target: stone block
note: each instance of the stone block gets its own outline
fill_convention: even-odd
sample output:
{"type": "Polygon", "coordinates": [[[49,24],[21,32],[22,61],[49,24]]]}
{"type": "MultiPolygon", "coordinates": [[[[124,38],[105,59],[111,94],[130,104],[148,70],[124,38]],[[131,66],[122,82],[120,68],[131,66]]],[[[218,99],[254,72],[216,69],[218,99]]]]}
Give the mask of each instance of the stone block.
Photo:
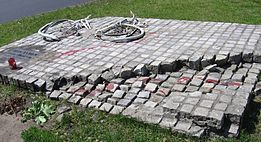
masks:
{"type": "Polygon", "coordinates": [[[114,98],[120,99],[124,97],[125,93],[124,91],[120,90],[116,90],[112,96],[114,98]]]}
{"type": "Polygon", "coordinates": [[[173,128],[174,131],[177,131],[183,133],[188,133],[191,126],[192,126],[192,122],[188,121],[178,121],[177,123],[173,128]]]}
{"type": "Polygon", "coordinates": [[[157,90],[156,95],[163,96],[164,96],[164,97],[169,95],[170,91],[170,89],[161,87],[157,90]]]}
{"type": "Polygon", "coordinates": [[[207,108],[211,108],[214,103],[214,101],[208,100],[201,100],[201,103],[200,101],[199,106],[206,107],[207,108]]]}
{"type": "Polygon", "coordinates": [[[70,93],[64,92],[59,96],[59,100],[67,100],[73,95],[70,93]]]}
{"type": "Polygon", "coordinates": [[[88,108],[93,108],[98,109],[102,104],[102,103],[96,100],[93,100],[89,103],[88,108]]]}
{"type": "Polygon", "coordinates": [[[133,100],[125,99],[120,99],[117,104],[119,106],[126,107],[130,105],[132,101],[133,100]]]}
{"type": "Polygon", "coordinates": [[[93,100],[89,98],[83,98],[80,102],[80,104],[81,106],[86,108],[91,101],[93,100]]]}
{"type": "Polygon", "coordinates": [[[146,66],[144,65],[146,64],[139,64],[139,65],[135,67],[134,72],[137,76],[138,75],[144,76],[148,75],[149,72],[146,66]]]}
{"type": "Polygon", "coordinates": [[[148,67],[148,70],[156,74],[159,73],[160,69],[161,61],[154,61],[151,63],[150,64],[148,67]]]}
{"type": "Polygon", "coordinates": [[[78,104],[82,98],[80,96],[72,95],[68,100],[69,104],[70,103],[78,104]]]}
{"type": "Polygon", "coordinates": [[[185,90],[186,86],[187,85],[181,84],[175,84],[172,89],[172,91],[176,91],[183,92],[185,90]]]}
{"type": "Polygon", "coordinates": [[[174,127],[174,126],[178,121],[178,120],[174,118],[175,119],[171,118],[163,117],[159,125],[164,128],[170,128],[174,127]]]}
{"type": "Polygon", "coordinates": [[[146,99],[150,98],[150,94],[152,94],[148,91],[143,91],[139,92],[139,93],[137,97],[146,99]]]}
{"type": "Polygon", "coordinates": [[[62,92],[58,90],[54,90],[50,95],[49,98],[52,99],[58,99],[58,98],[62,93],[62,92]]]}
{"type": "Polygon", "coordinates": [[[114,106],[110,112],[112,114],[120,114],[124,109],[124,107],[119,106],[115,105],[117,106],[114,106]]]}
{"type": "Polygon", "coordinates": [[[108,103],[103,103],[99,109],[106,112],[110,112],[113,107],[114,106],[108,103]]]}
{"type": "Polygon", "coordinates": [[[105,90],[109,92],[113,93],[118,89],[119,85],[114,83],[110,83],[106,86],[105,90]]]}
{"type": "Polygon", "coordinates": [[[133,77],[133,75],[132,68],[127,67],[123,67],[125,68],[122,68],[120,75],[121,78],[126,79],[133,77]]]}
{"type": "Polygon", "coordinates": [[[136,88],[140,88],[144,87],[144,83],[141,81],[135,81],[132,85],[132,87],[136,88]]]}
{"type": "Polygon", "coordinates": [[[144,90],[151,92],[156,92],[156,91],[158,87],[156,84],[152,83],[148,83],[145,88],[144,90]]]}

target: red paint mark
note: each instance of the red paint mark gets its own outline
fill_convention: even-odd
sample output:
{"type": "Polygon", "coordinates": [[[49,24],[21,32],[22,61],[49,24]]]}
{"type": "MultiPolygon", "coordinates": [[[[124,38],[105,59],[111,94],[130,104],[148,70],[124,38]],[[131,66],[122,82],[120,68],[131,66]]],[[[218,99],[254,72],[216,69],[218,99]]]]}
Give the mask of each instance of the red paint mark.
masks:
{"type": "Polygon", "coordinates": [[[80,49],[78,50],[72,50],[62,53],[61,56],[65,55],[69,56],[81,51],[86,50],[84,49],[80,49]]]}
{"type": "Polygon", "coordinates": [[[80,88],[77,92],[81,93],[85,93],[87,90],[84,88],[80,88]]]}
{"type": "Polygon", "coordinates": [[[207,79],[206,82],[208,83],[212,83],[217,84],[219,82],[217,80],[211,79],[207,79]]]}
{"type": "Polygon", "coordinates": [[[112,90],[114,88],[114,84],[113,83],[109,83],[106,88],[108,90],[112,90]]]}
{"type": "Polygon", "coordinates": [[[159,90],[159,92],[163,93],[166,97],[167,93],[162,90],[159,90]]]}
{"type": "Polygon", "coordinates": [[[17,67],[15,59],[11,57],[12,58],[9,58],[8,62],[11,69],[13,70],[17,69],[17,67]]]}
{"type": "Polygon", "coordinates": [[[190,79],[189,77],[180,77],[177,82],[179,83],[183,83],[191,80],[190,79]]]}
{"type": "Polygon", "coordinates": [[[235,86],[240,87],[241,85],[241,83],[237,82],[230,82],[229,81],[228,86],[235,86]]]}
{"type": "Polygon", "coordinates": [[[96,95],[96,91],[94,90],[92,91],[91,91],[89,95],[91,96],[95,96],[96,95]]]}
{"type": "Polygon", "coordinates": [[[71,50],[60,54],[62,55],[58,56],[60,57],[64,55],[69,56],[82,51],[86,51],[100,47],[103,48],[109,48],[109,46],[104,45],[102,46],[92,47],[79,49],[77,50],[71,50]]]}

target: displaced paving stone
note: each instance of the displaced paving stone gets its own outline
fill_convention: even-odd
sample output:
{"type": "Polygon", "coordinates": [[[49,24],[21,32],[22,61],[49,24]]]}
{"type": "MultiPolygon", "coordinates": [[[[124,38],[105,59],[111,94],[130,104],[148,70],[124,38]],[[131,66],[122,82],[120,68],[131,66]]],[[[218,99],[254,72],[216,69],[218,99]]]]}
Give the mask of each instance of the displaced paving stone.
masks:
{"type": "Polygon", "coordinates": [[[124,107],[126,107],[130,105],[132,101],[133,100],[125,99],[120,99],[117,104],[118,105],[124,107]]]}
{"type": "Polygon", "coordinates": [[[165,112],[170,112],[174,113],[178,111],[177,110],[180,105],[179,103],[175,103],[173,100],[169,100],[161,107],[163,107],[165,112]]]}
{"type": "Polygon", "coordinates": [[[243,114],[245,110],[243,106],[238,105],[234,104],[230,105],[229,105],[225,113],[227,114],[230,121],[234,123],[239,124],[242,118],[243,114]]]}
{"type": "Polygon", "coordinates": [[[160,85],[162,86],[160,87],[167,88],[171,89],[173,87],[174,83],[172,84],[168,82],[164,82],[160,85]]]}
{"type": "Polygon", "coordinates": [[[132,85],[132,87],[137,88],[142,88],[144,85],[142,81],[135,81],[132,85]]]}
{"type": "Polygon", "coordinates": [[[136,80],[137,82],[137,78],[130,78],[126,80],[125,83],[126,84],[133,84],[136,80]]]}
{"type": "Polygon", "coordinates": [[[211,122],[210,120],[207,125],[208,125],[214,128],[221,129],[223,125],[224,121],[224,113],[223,111],[213,110],[209,112],[209,116],[207,117],[211,118],[211,122]]]}
{"type": "Polygon", "coordinates": [[[201,127],[196,125],[194,126],[192,125],[189,130],[188,133],[193,136],[198,137],[199,137],[199,138],[203,136],[205,132],[206,131],[204,127],[201,127]]]}
{"type": "Polygon", "coordinates": [[[105,90],[109,92],[113,93],[117,90],[115,89],[118,89],[119,85],[114,83],[110,83],[107,85],[105,90]]]}
{"type": "Polygon", "coordinates": [[[97,74],[91,74],[88,78],[88,83],[95,85],[101,83],[102,81],[101,75],[97,74]]]}
{"type": "Polygon", "coordinates": [[[115,105],[117,106],[114,106],[110,112],[112,114],[120,114],[124,109],[124,107],[119,106],[115,105]]]}
{"type": "Polygon", "coordinates": [[[159,104],[155,102],[149,100],[149,102],[148,100],[145,104],[145,106],[154,108],[155,107],[159,104]]]}
{"type": "Polygon", "coordinates": [[[90,104],[88,106],[89,108],[93,108],[98,109],[102,104],[102,103],[96,100],[92,100],[90,104]]]}
{"type": "Polygon", "coordinates": [[[179,84],[175,84],[172,89],[172,91],[176,91],[183,92],[185,90],[186,86],[187,85],[179,84]]]}
{"type": "Polygon", "coordinates": [[[202,100],[199,104],[200,106],[208,108],[211,108],[214,103],[214,101],[208,100],[202,100]]]}
{"type": "Polygon", "coordinates": [[[203,81],[203,80],[195,78],[193,78],[190,83],[190,85],[200,87],[202,85],[203,81]]]}
{"type": "Polygon", "coordinates": [[[198,55],[193,55],[193,56],[189,58],[189,67],[192,69],[196,70],[200,70],[201,68],[201,62],[202,56],[198,55]]]}
{"type": "Polygon", "coordinates": [[[199,90],[200,91],[204,93],[208,93],[211,92],[212,88],[214,88],[215,84],[211,83],[204,83],[199,90]]]}
{"type": "Polygon", "coordinates": [[[239,134],[239,125],[233,124],[231,124],[229,130],[228,131],[229,135],[227,136],[232,137],[237,137],[239,134]]]}
{"type": "Polygon", "coordinates": [[[196,107],[192,114],[195,116],[200,117],[206,118],[208,116],[209,110],[209,109],[201,107],[196,107]]]}
{"type": "Polygon", "coordinates": [[[146,99],[140,98],[136,98],[133,103],[134,104],[143,104],[148,100],[146,99]]]}
{"type": "Polygon", "coordinates": [[[118,101],[118,99],[114,98],[109,98],[108,97],[107,102],[113,105],[116,105],[118,101]]]}
{"type": "Polygon", "coordinates": [[[103,103],[101,107],[99,109],[103,111],[110,112],[110,111],[113,107],[114,106],[108,103],[103,103]]]}
{"type": "Polygon", "coordinates": [[[129,93],[127,93],[124,97],[124,99],[127,99],[133,101],[137,96],[137,94],[129,93]]]}
{"type": "Polygon", "coordinates": [[[121,78],[126,79],[131,78],[133,75],[132,68],[126,67],[124,67],[121,71],[120,76],[121,78]]]}
{"type": "Polygon", "coordinates": [[[179,78],[178,77],[177,83],[181,84],[186,85],[190,82],[192,77],[187,77],[183,76],[179,78]]]}
{"type": "Polygon", "coordinates": [[[146,66],[144,65],[146,64],[140,64],[134,69],[134,73],[137,75],[139,75],[143,76],[148,75],[149,72],[146,66]]]}
{"type": "Polygon", "coordinates": [[[159,69],[161,62],[162,61],[154,61],[148,66],[148,70],[149,70],[154,73],[156,74],[159,73],[160,69],[159,71],[160,67],[159,69]]]}
{"type": "Polygon", "coordinates": [[[72,96],[68,99],[68,102],[76,104],[78,104],[82,98],[79,96],[74,95],[72,96]]]}
{"type": "Polygon", "coordinates": [[[167,118],[168,117],[163,117],[159,125],[162,127],[166,128],[170,128],[174,127],[174,125],[178,122],[177,119],[167,118]]]}
{"type": "Polygon", "coordinates": [[[62,92],[58,90],[54,90],[50,95],[49,98],[52,99],[58,99],[58,98],[62,93],[62,92]]]}
{"type": "Polygon", "coordinates": [[[220,55],[220,54],[216,56],[215,62],[218,66],[222,66],[226,64],[228,60],[228,56],[226,55],[220,55]]]}
{"type": "Polygon", "coordinates": [[[107,101],[108,98],[112,96],[112,93],[105,92],[103,93],[102,94],[98,96],[98,101],[103,102],[107,101]]]}
{"type": "Polygon", "coordinates": [[[154,94],[161,96],[168,96],[170,92],[170,89],[160,87],[156,93],[154,94]]]}
{"type": "Polygon", "coordinates": [[[71,110],[71,107],[67,106],[62,106],[57,108],[57,112],[60,114],[62,114],[71,110]]]}
{"type": "Polygon", "coordinates": [[[199,90],[199,87],[193,86],[187,86],[186,90],[184,91],[187,92],[194,92],[199,90]]]}
{"type": "Polygon", "coordinates": [[[131,88],[127,85],[121,85],[119,86],[121,90],[126,92],[130,90],[128,89],[131,88]]]}
{"type": "Polygon", "coordinates": [[[183,104],[181,108],[180,109],[180,116],[184,118],[191,116],[192,111],[194,107],[194,105],[188,104],[183,104]]]}
{"type": "Polygon", "coordinates": [[[113,79],[115,78],[115,74],[111,71],[107,71],[103,73],[101,77],[108,82],[109,82],[113,79]]]}
{"type": "Polygon", "coordinates": [[[129,91],[129,93],[138,94],[139,93],[141,89],[139,88],[131,88],[129,91]]]}
{"type": "Polygon", "coordinates": [[[185,133],[189,132],[189,130],[192,124],[192,122],[184,121],[178,121],[175,127],[173,127],[173,130],[183,133],[185,133]]]}
{"type": "Polygon", "coordinates": [[[133,115],[137,112],[138,108],[138,105],[134,104],[133,104],[129,106],[124,110],[123,110],[122,114],[125,116],[135,116],[133,115]]]}
{"type": "Polygon", "coordinates": [[[99,95],[100,97],[101,93],[102,92],[95,90],[91,91],[86,97],[92,98],[93,99],[97,99],[99,95]]]}
{"type": "MultiPolygon", "coordinates": [[[[100,91],[102,92],[105,88],[105,84],[98,84],[95,89],[95,90],[100,91]]],[[[90,93],[90,90],[92,90],[92,87],[88,87],[90,89],[88,89],[90,93]]],[[[89,84],[85,85],[87,86],[89,84]]],[[[87,89],[86,87],[84,88],[87,89]]]]}
{"type": "Polygon", "coordinates": [[[89,98],[83,98],[80,102],[80,104],[81,106],[86,108],[91,101],[93,100],[89,98]]]}
{"type": "Polygon", "coordinates": [[[42,80],[43,79],[38,79],[38,80],[34,82],[34,90],[37,91],[44,91],[46,86],[46,81],[42,80]]]}
{"type": "Polygon", "coordinates": [[[152,94],[148,91],[143,91],[139,92],[139,93],[137,97],[146,99],[150,98],[150,94],[152,94]]]}
{"type": "Polygon", "coordinates": [[[60,100],[64,99],[62,100],[68,100],[73,94],[65,92],[63,92],[60,96],[59,94],[59,98],[58,96],[59,100],[60,100]]]}
{"type": "Polygon", "coordinates": [[[75,93],[79,88],[80,90],[80,86],[72,86],[66,91],[69,93],[75,93]]]}
{"type": "Polygon", "coordinates": [[[181,72],[173,72],[169,75],[172,77],[177,78],[181,77],[183,73],[181,72]]]}
{"type": "Polygon", "coordinates": [[[152,83],[148,83],[145,88],[144,90],[151,92],[155,92],[157,90],[158,86],[157,85],[152,83]]]}
{"type": "Polygon", "coordinates": [[[116,90],[112,96],[113,98],[117,98],[120,99],[124,97],[125,93],[124,91],[120,90],[116,90]]]}
{"type": "Polygon", "coordinates": [[[121,78],[117,78],[112,80],[111,79],[111,83],[117,84],[120,85],[118,84],[123,84],[125,80],[121,78]]]}

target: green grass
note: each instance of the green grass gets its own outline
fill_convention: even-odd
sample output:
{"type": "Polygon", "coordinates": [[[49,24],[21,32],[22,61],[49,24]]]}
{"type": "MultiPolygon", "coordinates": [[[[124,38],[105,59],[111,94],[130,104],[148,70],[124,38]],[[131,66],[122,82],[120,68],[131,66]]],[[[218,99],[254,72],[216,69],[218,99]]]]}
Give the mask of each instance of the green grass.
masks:
{"type": "Polygon", "coordinates": [[[67,8],[44,14],[26,18],[8,23],[0,25],[0,46],[11,42],[36,32],[42,26],[48,22],[58,19],[62,18],[77,19],[85,17],[91,13],[93,17],[110,16],[130,16],[129,10],[131,10],[140,17],[147,17],[167,19],[180,19],[189,20],[212,21],[235,22],[239,23],[256,24],[261,24],[261,0],[97,0],[89,5],[79,6],[67,8]]]}
{"type": "Polygon", "coordinates": [[[187,142],[196,141],[225,142],[238,142],[261,141],[260,133],[261,132],[257,130],[261,128],[260,127],[258,122],[261,118],[255,113],[259,113],[260,103],[256,102],[251,106],[251,110],[256,114],[249,114],[245,122],[244,128],[241,135],[239,139],[231,138],[203,138],[199,139],[172,132],[169,130],[160,128],[158,125],[147,124],[138,121],[134,119],[127,118],[121,115],[113,115],[105,113],[100,111],[88,109],[82,110],[78,108],[74,108],[70,114],[65,115],[61,122],[57,122],[51,130],[45,130],[39,129],[31,128],[27,130],[22,133],[22,138],[27,142],[34,141],[35,137],[42,134],[43,136],[41,140],[49,139],[48,135],[55,135],[56,139],[60,139],[63,141],[71,141],[75,142],[88,141],[98,141],[119,142],[126,141],[149,142],[153,141],[166,142],[187,142]],[[255,126],[259,127],[256,130],[255,126]]]}
{"type": "Polygon", "coordinates": [[[21,136],[25,141],[26,142],[62,142],[62,140],[56,135],[46,130],[42,130],[35,127],[32,127],[30,128],[26,131],[22,132],[21,136]]]}

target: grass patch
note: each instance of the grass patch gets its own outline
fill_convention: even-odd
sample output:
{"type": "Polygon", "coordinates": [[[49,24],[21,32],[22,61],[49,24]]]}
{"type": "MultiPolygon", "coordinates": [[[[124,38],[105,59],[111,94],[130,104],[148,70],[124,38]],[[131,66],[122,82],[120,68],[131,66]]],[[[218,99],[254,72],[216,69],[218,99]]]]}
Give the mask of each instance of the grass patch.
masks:
{"type": "Polygon", "coordinates": [[[72,19],[77,19],[85,17],[91,13],[93,17],[110,16],[130,16],[129,10],[131,10],[140,17],[160,18],[165,19],[199,20],[202,21],[214,21],[231,22],[253,24],[261,24],[261,1],[257,0],[96,0],[90,4],[72,7],[59,10],[35,16],[24,18],[20,20],[14,21],[4,24],[0,24],[0,32],[1,30],[0,39],[0,46],[4,45],[10,42],[14,41],[31,34],[37,32],[38,29],[45,24],[53,20],[65,18],[72,19]]]}
{"type": "Polygon", "coordinates": [[[27,130],[22,132],[21,137],[23,138],[24,142],[62,142],[62,141],[58,136],[54,134],[49,131],[40,129],[35,127],[32,127],[27,130]]]}
{"type": "MultiPolygon", "coordinates": [[[[57,122],[53,127],[51,131],[43,130],[45,133],[50,132],[53,134],[57,134],[58,137],[64,141],[71,141],[75,142],[86,141],[106,141],[110,142],[133,141],[144,142],[148,141],[175,142],[189,142],[196,141],[200,142],[204,141],[215,142],[240,142],[261,141],[260,132],[259,130],[260,126],[259,122],[261,119],[260,115],[249,114],[246,119],[244,128],[241,132],[239,139],[233,138],[220,138],[216,137],[210,138],[202,138],[200,139],[191,137],[177,133],[174,133],[167,129],[162,129],[157,125],[147,124],[138,121],[134,119],[127,118],[121,115],[113,115],[105,113],[100,111],[89,109],[85,109],[83,110],[77,107],[73,109],[70,113],[65,115],[61,122],[57,122]],[[254,127],[257,126],[257,128],[254,127]]],[[[24,138],[26,135],[27,141],[33,140],[35,135],[34,132],[30,132],[30,129],[23,132],[24,138]]],[[[252,112],[256,112],[260,113],[259,109],[255,103],[251,106],[257,109],[251,108],[252,112]]],[[[41,133],[40,128],[37,132],[41,133]]],[[[260,106],[260,103],[257,105],[260,106]]],[[[43,140],[45,139],[43,136],[43,140]]]]}

